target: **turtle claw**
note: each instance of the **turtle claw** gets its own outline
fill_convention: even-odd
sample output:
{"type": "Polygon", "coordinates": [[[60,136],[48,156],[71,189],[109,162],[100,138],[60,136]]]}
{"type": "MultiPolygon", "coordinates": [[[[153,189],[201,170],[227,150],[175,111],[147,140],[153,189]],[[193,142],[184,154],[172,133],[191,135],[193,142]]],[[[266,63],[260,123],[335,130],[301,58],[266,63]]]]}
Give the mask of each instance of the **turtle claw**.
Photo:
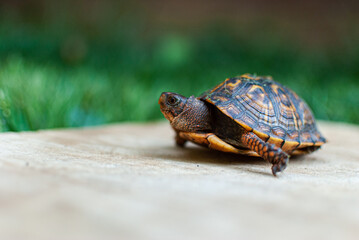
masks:
{"type": "Polygon", "coordinates": [[[286,168],[287,167],[288,157],[286,158],[284,158],[283,161],[277,162],[279,163],[273,164],[272,168],[272,172],[274,176],[277,176],[277,173],[283,172],[286,168]]]}
{"type": "Polygon", "coordinates": [[[244,143],[247,147],[253,151],[257,152],[259,156],[260,156],[267,161],[272,164],[272,172],[274,176],[276,176],[278,172],[283,172],[286,167],[288,162],[289,156],[289,155],[280,148],[273,144],[266,142],[265,142],[252,132],[245,132],[241,137],[242,143],[244,143]]]}

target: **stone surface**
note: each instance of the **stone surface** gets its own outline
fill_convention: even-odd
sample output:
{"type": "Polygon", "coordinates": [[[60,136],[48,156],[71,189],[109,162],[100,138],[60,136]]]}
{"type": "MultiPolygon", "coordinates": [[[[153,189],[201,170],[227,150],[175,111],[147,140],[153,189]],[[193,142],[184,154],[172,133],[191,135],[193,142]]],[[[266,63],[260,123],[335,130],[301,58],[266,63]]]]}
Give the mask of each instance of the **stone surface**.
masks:
{"type": "Polygon", "coordinates": [[[0,239],[231,239],[276,238],[305,239],[359,239],[359,127],[345,124],[320,122],[320,128],[329,141],[322,149],[310,155],[291,160],[285,172],[276,178],[271,175],[270,165],[260,159],[216,152],[189,144],[185,149],[174,147],[172,131],[167,123],[158,123],[141,125],[127,124],[75,130],[58,130],[0,134],[0,239]]]}

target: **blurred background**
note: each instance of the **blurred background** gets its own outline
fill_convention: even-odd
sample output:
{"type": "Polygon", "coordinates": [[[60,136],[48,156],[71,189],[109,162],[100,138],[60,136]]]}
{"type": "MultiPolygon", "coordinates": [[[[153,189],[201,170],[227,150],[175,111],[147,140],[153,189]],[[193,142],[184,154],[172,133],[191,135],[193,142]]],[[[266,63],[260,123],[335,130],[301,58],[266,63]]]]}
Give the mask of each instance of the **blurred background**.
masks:
{"type": "Polygon", "coordinates": [[[222,82],[225,78],[247,73],[272,76],[276,80],[290,87],[306,100],[318,119],[359,123],[359,2],[353,0],[327,1],[243,0],[239,1],[229,0],[136,1],[94,0],[0,0],[0,131],[15,131],[85,126],[125,121],[151,121],[162,118],[157,102],[161,92],[166,91],[178,92],[186,96],[197,95],[222,82]]]}

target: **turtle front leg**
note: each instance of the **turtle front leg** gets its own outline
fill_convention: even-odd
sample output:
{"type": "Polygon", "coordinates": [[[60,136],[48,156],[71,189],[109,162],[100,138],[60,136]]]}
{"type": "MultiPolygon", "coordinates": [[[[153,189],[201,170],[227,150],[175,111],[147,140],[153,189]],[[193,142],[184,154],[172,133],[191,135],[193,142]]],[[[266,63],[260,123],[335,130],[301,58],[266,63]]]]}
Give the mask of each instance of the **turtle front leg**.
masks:
{"type": "Polygon", "coordinates": [[[176,131],[175,141],[177,146],[181,147],[185,147],[184,146],[187,141],[187,140],[183,138],[180,136],[178,131],[176,131]]]}
{"type": "Polygon", "coordinates": [[[267,143],[261,139],[255,134],[252,132],[245,132],[241,137],[242,143],[247,147],[253,151],[255,151],[260,156],[272,164],[272,172],[275,177],[278,172],[282,172],[286,167],[288,162],[289,156],[288,154],[283,151],[282,150],[282,149],[272,144],[268,143],[267,143]]]}

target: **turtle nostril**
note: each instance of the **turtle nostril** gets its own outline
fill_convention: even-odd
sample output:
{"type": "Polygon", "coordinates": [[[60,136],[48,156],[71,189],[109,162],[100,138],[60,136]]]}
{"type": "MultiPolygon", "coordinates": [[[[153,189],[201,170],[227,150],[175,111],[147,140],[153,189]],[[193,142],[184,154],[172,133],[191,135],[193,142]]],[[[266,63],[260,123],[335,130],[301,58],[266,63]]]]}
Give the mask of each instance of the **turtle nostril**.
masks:
{"type": "Polygon", "coordinates": [[[166,93],[162,93],[159,99],[158,104],[163,105],[165,103],[166,99],[166,93]]]}

